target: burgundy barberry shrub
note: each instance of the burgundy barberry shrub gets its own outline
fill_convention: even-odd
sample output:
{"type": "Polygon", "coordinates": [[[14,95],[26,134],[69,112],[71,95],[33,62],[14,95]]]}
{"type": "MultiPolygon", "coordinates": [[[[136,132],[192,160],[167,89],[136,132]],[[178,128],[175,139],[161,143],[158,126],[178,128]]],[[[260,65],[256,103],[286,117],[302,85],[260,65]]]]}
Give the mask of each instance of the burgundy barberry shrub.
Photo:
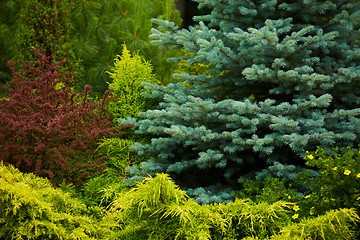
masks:
{"type": "Polygon", "coordinates": [[[88,84],[81,93],[73,93],[68,83],[76,73],[61,72],[62,66],[66,61],[52,62],[54,55],[46,56],[38,50],[32,50],[39,60],[35,62],[28,62],[22,65],[15,63],[9,62],[13,77],[11,81],[12,88],[6,88],[9,92],[6,97],[0,96],[0,159],[7,163],[15,166],[24,172],[33,172],[40,176],[51,178],[53,183],[57,184],[64,181],[78,184],[89,175],[101,172],[105,166],[103,162],[104,156],[96,153],[97,139],[114,135],[121,136],[120,127],[112,128],[111,114],[105,107],[107,102],[111,100],[106,92],[100,102],[94,103],[88,101],[88,93],[92,90],[88,84]]]}

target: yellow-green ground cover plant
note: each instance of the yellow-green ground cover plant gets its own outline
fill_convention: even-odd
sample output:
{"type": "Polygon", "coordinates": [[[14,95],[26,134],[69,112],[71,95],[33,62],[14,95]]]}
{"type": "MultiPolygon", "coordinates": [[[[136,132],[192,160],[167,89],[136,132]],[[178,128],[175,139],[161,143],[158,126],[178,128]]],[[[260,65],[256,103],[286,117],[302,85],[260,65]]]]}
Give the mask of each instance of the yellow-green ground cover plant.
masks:
{"type": "Polygon", "coordinates": [[[0,239],[127,239],[220,239],[283,239],[353,239],[354,233],[351,228],[359,219],[354,209],[340,209],[327,211],[321,215],[299,219],[293,217],[297,204],[287,201],[277,201],[273,203],[264,202],[256,203],[250,199],[238,199],[227,204],[217,203],[206,205],[200,205],[186,195],[171,179],[167,174],[159,173],[154,177],[148,177],[129,191],[117,196],[108,209],[100,208],[91,213],[85,204],[59,189],[54,189],[49,181],[32,174],[24,174],[11,165],[7,166],[0,164],[0,239]]]}
{"type": "Polygon", "coordinates": [[[86,205],[79,200],[70,196],[59,189],[55,189],[51,183],[47,179],[39,177],[31,173],[22,173],[17,169],[11,165],[4,166],[0,161],[0,239],[8,240],[13,239],[82,239],[105,239],[111,229],[111,222],[105,222],[95,218],[89,211],[86,205]]]}

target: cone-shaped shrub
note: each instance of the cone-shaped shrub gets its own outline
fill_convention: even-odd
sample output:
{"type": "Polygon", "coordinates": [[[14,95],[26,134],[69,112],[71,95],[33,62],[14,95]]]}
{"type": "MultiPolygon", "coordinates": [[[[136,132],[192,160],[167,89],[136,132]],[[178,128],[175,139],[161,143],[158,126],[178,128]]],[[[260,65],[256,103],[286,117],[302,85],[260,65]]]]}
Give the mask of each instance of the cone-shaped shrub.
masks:
{"type": "MultiPolygon", "coordinates": [[[[71,16],[73,1],[67,0],[48,1],[46,0],[27,0],[25,1],[18,1],[19,5],[17,5],[19,12],[18,16],[19,22],[15,29],[16,33],[13,37],[16,42],[15,48],[11,49],[15,52],[16,59],[21,59],[25,61],[34,61],[38,58],[32,54],[30,50],[33,48],[38,49],[42,49],[47,56],[57,53],[54,57],[54,61],[69,60],[62,66],[68,71],[76,71],[81,74],[83,68],[80,64],[80,60],[76,58],[70,42],[69,33],[71,26],[71,16]]],[[[80,77],[78,73],[71,84],[74,86],[76,77],[78,81],[80,77]]],[[[14,5],[14,3],[7,2],[10,5],[14,5]]],[[[6,58],[6,62],[10,60],[6,58]]]]}
{"type": "Polygon", "coordinates": [[[109,103],[109,109],[113,115],[115,122],[119,118],[136,117],[139,112],[147,110],[151,108],[151,104],[142,93],[146,91],[142,85],[142,82],[156,83],[156,80],[152,72],[152,65],[143,59],[137,54],[132,55],[124,43],[123,47],[122,56],[118,55],[114,62],[115,67],[109,73],[112,80],[109,84],[109,88],[115,90],[109,95],[116,97],[114,101],[109,103]]]}

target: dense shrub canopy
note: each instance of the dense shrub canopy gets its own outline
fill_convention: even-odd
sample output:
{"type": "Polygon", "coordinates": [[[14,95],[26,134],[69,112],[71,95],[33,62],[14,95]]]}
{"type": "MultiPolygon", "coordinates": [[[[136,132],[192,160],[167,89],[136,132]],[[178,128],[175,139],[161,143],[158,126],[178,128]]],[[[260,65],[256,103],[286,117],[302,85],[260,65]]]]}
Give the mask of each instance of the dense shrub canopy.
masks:
{"type": "Polygon", "coordinates": [[[360,220],[354,209],[339,209],[335,211],[329,211],[320,216],[299,220],[291,216],[295,215],[298,207],[295,203],[277,201],[273,203],[263,202],[257,204],[249,199],[238,199],[227,204],[218,204],[200,205],[186,195],[171,179],[168,174],[161,173],[153,177],[147,177],[144,181],[139,183],[130,191],[121,195],[114,201],[112,210],[115,214],[109,215],[109,220],[118,222],[120,226],[114,232],[114,239],[191,239],[195,240],[202,239],[216,239],[220,240],[227,239],[246,239],[250,240],[267,239],[291,240],[296,239],[352,239],[354,234],[351,230],[352,223],[360,220]]]}
{"type": "Polygon", "coordinates": [[[143,82],[157,83],[156,79],[152,71],[152,65],[143,59],[137,54],[131,54],[124,43],[121,57],[119,54],[114,62],[115,67],[109,73],[112,80],[109,84],[109,88],[114,90],[110,95],[116,97],[114,101],[109,103],[108,107],[113,116],[117,124],[117,118],[137,117],[138,113],[151,108],[153,104],[143,96],[143,92],[148,91],[142,85],[143,82]]]}
{"type": "Polygon", "coordinates": [[[102,222],[90,215],[87,206],[77,199],[72,198],[69,194],[63,192],[59,189],[54,189],[51,184],[47,179],[43,179],[32,174],[24,174],[11,165],[5,166],[0,161],[0,238],[5,240],[16,239],[61,239],[65,240],[86,239],[105,239],[110,232],[111,222],[102,222]]]}
{"type": "Polygon", "coordinates": [[[12,88],[8,88],[9,94],[5,97],[0,99],[0,157],[4,162],[12,164],[25,172],[34,172],[39,175],[49,177],[57,184],[64,179],[69,182],[79,182],[83,178],[97,171],[101,171],[105,167],[101,162],[102,157],[95,153],[97,140],[105,136],[120,135],[119,129],[112,129],[111,114],[104,108],[109,99],[106,94],[98,103],[89,103],[87,95],[92,90],[88,84],[81,93],[71,92],[68,82],[75,73],[61,73],[61,67],[64,62],[53,62],[53,56],[46,56],[35,49],[34,52],[39,61],[23,63],[18,71],[14,63],[9,63],[13,73],[12,88]]]}

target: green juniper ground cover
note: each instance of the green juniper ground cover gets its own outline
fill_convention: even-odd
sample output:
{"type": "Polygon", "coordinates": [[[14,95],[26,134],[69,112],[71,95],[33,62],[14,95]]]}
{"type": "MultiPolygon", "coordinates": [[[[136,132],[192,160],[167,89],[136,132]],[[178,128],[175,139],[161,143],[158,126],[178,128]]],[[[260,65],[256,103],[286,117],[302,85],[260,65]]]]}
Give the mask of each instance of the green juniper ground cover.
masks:
{"type": "Polygon", "coordinates": [[[32,1],[5,0],[0,3],[1,9],[8,9],[1,16],[1,81],[5,83],[0,100],[0,239],[9,239],[254,239],[360,239],[360,137],[360,0],[327,1],[323,0],[194,0],[210,14],[193,17],[197,24],[183,29],[173,0],[87,1],[80,0],[32,1]]]}

